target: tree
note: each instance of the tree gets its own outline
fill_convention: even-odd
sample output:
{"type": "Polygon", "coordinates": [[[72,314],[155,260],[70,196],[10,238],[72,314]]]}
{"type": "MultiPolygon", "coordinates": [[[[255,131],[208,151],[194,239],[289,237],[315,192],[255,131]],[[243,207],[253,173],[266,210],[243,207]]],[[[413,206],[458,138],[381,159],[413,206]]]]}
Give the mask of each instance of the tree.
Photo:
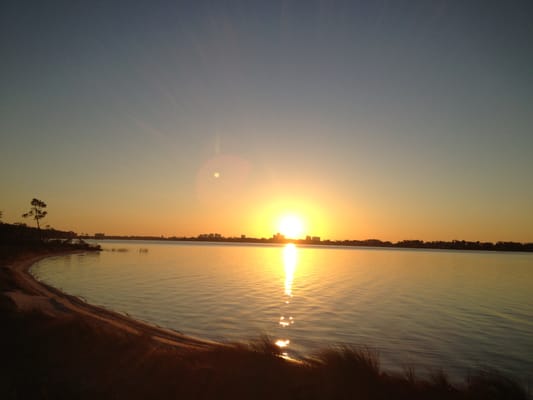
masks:
{"type": "Polygon", "coordinates": [[[22,215],[22,217],[27,218],[32,218],[36,221],[39,232],[40,231],[40,227],[39,220],[43,218],[47,215],[47,211],[43,211],[47,206],[44,202],[38,199],[34,198],[33,198],[31,202],[31,206],[32,206],[28,212],[22,215]]]}

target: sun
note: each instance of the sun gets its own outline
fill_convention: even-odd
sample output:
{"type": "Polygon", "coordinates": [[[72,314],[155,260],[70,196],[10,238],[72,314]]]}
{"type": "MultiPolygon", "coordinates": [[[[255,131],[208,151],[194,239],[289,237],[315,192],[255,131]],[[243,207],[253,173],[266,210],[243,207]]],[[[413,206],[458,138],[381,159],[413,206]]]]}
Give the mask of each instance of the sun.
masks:
{"type": "Polygon", "coordinates": [[[292,239],[296,239],[301,238],[304,233],[304,225],[303,220],[299,216],[293,215],[286,215],[279,218],[278,228],[279,232],[287,238],[292,239]]]}

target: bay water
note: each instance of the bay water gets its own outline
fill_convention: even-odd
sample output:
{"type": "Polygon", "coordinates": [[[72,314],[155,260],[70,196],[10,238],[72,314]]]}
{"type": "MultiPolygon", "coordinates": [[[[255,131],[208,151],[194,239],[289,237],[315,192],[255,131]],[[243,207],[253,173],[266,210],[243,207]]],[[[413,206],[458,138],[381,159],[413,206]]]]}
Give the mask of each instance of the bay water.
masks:
{"type": "Polygon", "coordinates": [[[460,378],[479,368],[492,368],[527,382],[533,381],[533,254],[372,248],[345,248],[326,246],[262,245],[190,242],[103,240],[103,252],[59,256],[40,260],[30,271],[36,278],[87,301],[184,334],[219,341],[244,341],[266,334],[293,358],[306,357],[321,349],[343,344],[368,346],[378,351],[384,369],[396,372],[411,366],[419,374],[444,370],[453,378],[460,378]]]}

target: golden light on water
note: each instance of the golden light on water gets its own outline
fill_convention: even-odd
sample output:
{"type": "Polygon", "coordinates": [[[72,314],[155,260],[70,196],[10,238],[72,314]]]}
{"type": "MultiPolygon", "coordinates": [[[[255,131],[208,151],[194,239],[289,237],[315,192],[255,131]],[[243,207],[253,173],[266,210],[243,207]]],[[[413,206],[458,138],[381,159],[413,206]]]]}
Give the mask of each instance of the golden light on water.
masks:
{"type": "Polygon", "coordinates": [[[298,258],[297,248],[294,244],[290,243],[290,244],[285,245],[283,252],[283,257],[285,276],[285,293],[288,297],[292,297],[292,288],[294,277],[294,273],[296,269],[298,258]]]}
{"type": "MultiPolygon", "coordinates": [[[[294,318],[290,314],[290,301],[293,296],[292,290],[294,279],[294,277],[298,261],[298,252],[297,248],[294,244],[290,243],[284,246],[283,251],[283,264],[285,276],[284,285],[284,302],[281,315],[278,324],[283,328],[289,328],[294,322],[294,318]]],[[[280,338],[274,343],[281,348],[285,348],[290,344],[290,340],[286,338],[280,338]]],[[[288,354],[284,353],[285,357],[288,354]]]]}
{"type": "Polygon", "coordinates": [[[288,340],[278,339],[275,343],[278,347],[282,348],[286,347],[290,344],[290,340],[288,340]]]}

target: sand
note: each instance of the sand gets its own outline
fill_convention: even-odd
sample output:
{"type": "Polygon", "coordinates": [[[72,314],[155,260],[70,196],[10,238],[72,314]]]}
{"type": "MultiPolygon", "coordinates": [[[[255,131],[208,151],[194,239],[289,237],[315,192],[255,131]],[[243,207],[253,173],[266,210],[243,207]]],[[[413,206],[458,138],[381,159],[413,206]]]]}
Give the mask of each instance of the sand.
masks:
{"type": "Polygon", "coordinates": [[[70,315],[80,315],[88,318],[96,324],[103,324],[129,333],[151,337],[156,341],[162,344],[192,349],[199,348],[207,348],[215,346],[221,346],[223,344],[184,335],[178,332],[149,324],[101,307],[89,304],[77,297],[64,293],[57,289],[36,280],[29,272],[32,265],[43,258],[65,254],[81,253],[79,251],[75,251],[34,256],[28,256],[17,259],[8,267],[13,273],[13,277],[18,287],[4,293],[11,298],[20,311],[39,311],[47,315],[59,318],[66,317],[70,315]]]}

